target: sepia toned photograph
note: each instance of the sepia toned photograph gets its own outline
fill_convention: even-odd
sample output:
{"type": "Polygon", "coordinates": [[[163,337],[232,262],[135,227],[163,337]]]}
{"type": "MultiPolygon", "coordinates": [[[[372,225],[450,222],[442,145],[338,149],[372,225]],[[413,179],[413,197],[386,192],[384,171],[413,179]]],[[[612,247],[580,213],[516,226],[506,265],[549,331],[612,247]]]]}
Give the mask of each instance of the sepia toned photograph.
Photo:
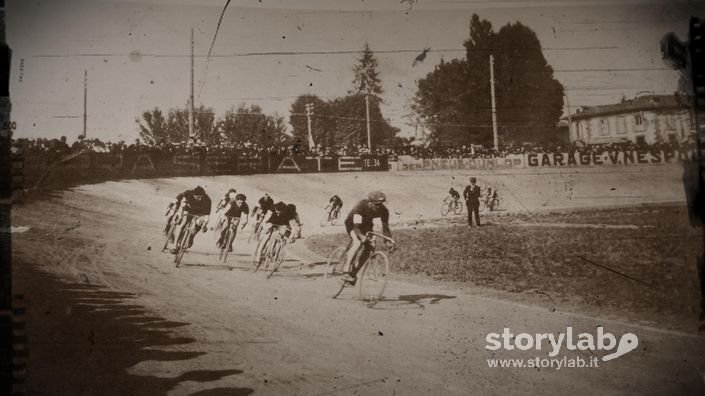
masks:
{"type": "Polygon", "coordinates": [[[633,0],[0,0],[1,76],[0,99],[0,395],[705,395],[705,1],[633,0]]]}

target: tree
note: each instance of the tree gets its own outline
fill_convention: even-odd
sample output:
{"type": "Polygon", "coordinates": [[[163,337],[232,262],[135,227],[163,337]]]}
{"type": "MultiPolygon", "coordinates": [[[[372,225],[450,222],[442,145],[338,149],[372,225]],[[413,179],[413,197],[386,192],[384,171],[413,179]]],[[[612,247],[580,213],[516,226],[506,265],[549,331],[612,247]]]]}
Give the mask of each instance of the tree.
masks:
{"type": "Polygon", "coordinates": [[[172,138],[168,124],[161,110],[155,107],[153,110],[143,112],[142,117],[142,121],[138,118],[135,119],[139,129],[139,135],[145,143],[151,146],[157,146],[172,142],[172,138]]]}
{"type": "Polygon", "coordinates": [[[377,71],[378,63],[373,53],[369,47],[368,43],[365,43],[363,51],[362,57],[358,59],[358,63],[354,65],[353,70],[354,74],[353,83],[353,89],[348,93],[355,94],[366,93],[377,98],[379,98],[383,92],[380,79],[377,71]]]}
{"type": "Polygon", "coordinates": [[[563,87],[553,76],[553,70],[544,58],[539,40],[531,29],[520,23],[508,24],[495,33],[490,22],[481,19],[475,13],[470,20],[469,38],[463,43],[466,49],[466,59],[443,61],[430,73],[418,82],[418,87],[412,107],[431,132],[431,140],[439,144],[492,144],[492,125],[489,59],[491,54],[494,58],[494,67],[497,119],[500,141],[505,144],[517,144],[527,142],[543,142],[555,138],[563,104],[563,87]]]}
{"type": "Polygon", "coordinates": [[[262,113],[262,109],[256,105],[252,105],[248,108],[245,104],[241,104],[236,111],[233,107],[225,113],[223,117],[218,120],[217,124],[217,128],[222,138],[226,141],[232,144],[255,143],[265,146],[280,145],[287,142],[288,139],[285,133],[286,125],[284,118],[277,115],[270,116],[262,113]]]}
{"type": "Polygon", "coordinates": [[[330,146],[334,144],[335,140],[334,136],[335,132],[335,121],[331,116],[331,109],[329,104],[315,95],[307,94],[298,97],[291,105],[289,122],[292,127],[292,133],[295,138],[307,143],[308,135],[308,122],[306,114],[306,104],[313,104],[314,109],[311,119],[312,128],[312,133],[315,144],[320,144],[324,146],[330,146]]]}
{"type": "MultiPolygon", "coordinates": [[[[215,131],[215,115],[214,110],[201,104],[194,111],[194,135],[204,142],[210,144],[214,144],[218,142],[218,137],[215,131]]],[[[188,141],[189,125],[189,112],[188,108],[178,108],[176,109],[170,109],[167,120],[167,126],[173,139],[172,143],[180,143],[188,141]]]]}

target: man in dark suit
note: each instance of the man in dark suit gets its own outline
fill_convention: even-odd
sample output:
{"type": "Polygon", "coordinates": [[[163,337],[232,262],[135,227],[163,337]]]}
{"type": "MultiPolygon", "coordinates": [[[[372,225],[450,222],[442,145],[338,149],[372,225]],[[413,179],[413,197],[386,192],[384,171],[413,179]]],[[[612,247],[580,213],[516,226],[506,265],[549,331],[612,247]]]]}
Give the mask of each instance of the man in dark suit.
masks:
{"type": "Polygon", "coordinates": [[[472,227],[472,218],[474,212],[475,221],[478,227],[480,225],[479,208],[480,204],[479,200],[481,193],[480,187],[476,185],[476,178],[474,177],[469,178],[470,184],[465,189],[463,194],[466,202],[466,206],[468,210],[468,225],[472,227]]]}

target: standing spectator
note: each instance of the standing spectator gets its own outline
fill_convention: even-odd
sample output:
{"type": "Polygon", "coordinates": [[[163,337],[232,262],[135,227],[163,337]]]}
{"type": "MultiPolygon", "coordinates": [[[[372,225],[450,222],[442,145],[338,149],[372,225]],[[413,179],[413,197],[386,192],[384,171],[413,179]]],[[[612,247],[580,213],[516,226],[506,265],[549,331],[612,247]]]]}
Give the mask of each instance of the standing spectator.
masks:
{"type": "Polygon", "coordinates": [[[480,225],[479,208],[480,205],[479,200],[481,193],[480,187],[476,183],[476,177],[469,177],[470,184],[465,189],[463,194],[466,202],[466,206],[468,210],[468,225],[472,228],[472,218],[474,212],[475,222],[479,228],[480,225]]]}

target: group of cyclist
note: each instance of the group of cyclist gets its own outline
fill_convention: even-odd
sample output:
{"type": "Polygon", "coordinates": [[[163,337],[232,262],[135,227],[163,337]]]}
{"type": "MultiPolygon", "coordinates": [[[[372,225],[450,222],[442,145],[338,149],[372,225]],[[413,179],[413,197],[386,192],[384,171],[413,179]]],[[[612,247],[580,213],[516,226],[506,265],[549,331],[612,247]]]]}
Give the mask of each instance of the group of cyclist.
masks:
{"type": "MultiPolygon", "coordinates": [[[[248,215],[254,217],[257,224],[262,224],[262,241],[254,253],[256,262],[262,251],[275,232],[292,242],[301,237],[302,224],[295,205],[281,201],[275,203],[269,194],[265,193],[250,213],[246,196],[232,187],[225,194],[216,207],[216,213],[224,212],[217,222],[216,230],[221,233],[215,245],[222,250],[229,242],[228,249],[232,253],[232,244],[238,228],[243,229],[248,223],[248,215]],[[233,236],[228,242],[226,238],[228,227],[232,227],[233,236]]],[[[348,214],[344,221],[346,233],[350,238],[343,268],[344,280],[351,284],[355,284],[359,266],[352,265],[354,258],[360,253],[357,263],[365,262],[369,249],[362,248],[371,241],[367,234],[373,230],[373,220],[379,218],[382,224],[382,233],[391,239],[391,232],[389,228],[389,212],[385,205],[387,198],[382,191],[374,191],[355,205],[348,214]]],[[[192,246],[194,237],[199,231],[206,232],[209,224],[211,209],[211,200],[202,187],[198,186],[192,190],[187,190],[177,195],[175,202],[170,203],[167,212],[167,221],[166,234],[173,223],[177,228],[170,235],[179,235],[192,220],[195,231],[187,243],[187,249],[192,246]]],[[[333,195],[329,200],[327,208],[329,214],[342,209],[343,201],[339,196],[333,195]]],[[[392,248],[391,242],[385,241],[387,245],[392,248]]],[[[171,253],[176,253],[176,249],[171,249],[171,253]]],[[[174,243],[172,238],[169,242],[174,243]]]]}

